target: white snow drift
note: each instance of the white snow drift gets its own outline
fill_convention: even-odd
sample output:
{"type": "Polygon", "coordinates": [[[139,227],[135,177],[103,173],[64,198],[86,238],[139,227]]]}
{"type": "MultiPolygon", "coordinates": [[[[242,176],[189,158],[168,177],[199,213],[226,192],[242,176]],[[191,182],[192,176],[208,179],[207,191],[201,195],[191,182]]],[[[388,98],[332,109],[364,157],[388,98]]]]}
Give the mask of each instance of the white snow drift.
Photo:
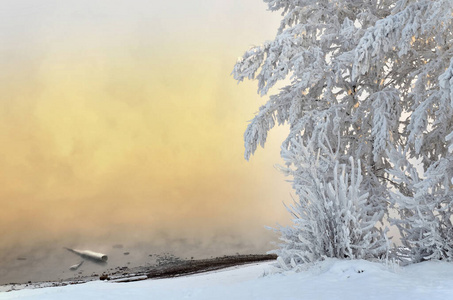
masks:
{"type": "Polygon", "coordinates": [[[70,285],[63,287],[35,289],[28,289],[0,294],[0,299],[44,299],[48,300],[93,299],[157,299],[185,299],[248,300],[255,299],[266,300],[305,299],[309,300],[318,299],[336,299],[340,300],[369,299],[388,299],[409,300],[428,299],[432,300],[441,299],[450,299],[453,295],[453,264],[436,261],[425,262],[404,267],[387,267],[383,264],[370,262],[362,260],[345,260],[330,259],[313,265],[310,269],[298,273],[290,272],[267,275],[272,268],[270,263],[263,263],[228,269],[222,271],[171,279],[149,280],[130,283],[117,283],[97,281],[78,285],[70,285]]]}

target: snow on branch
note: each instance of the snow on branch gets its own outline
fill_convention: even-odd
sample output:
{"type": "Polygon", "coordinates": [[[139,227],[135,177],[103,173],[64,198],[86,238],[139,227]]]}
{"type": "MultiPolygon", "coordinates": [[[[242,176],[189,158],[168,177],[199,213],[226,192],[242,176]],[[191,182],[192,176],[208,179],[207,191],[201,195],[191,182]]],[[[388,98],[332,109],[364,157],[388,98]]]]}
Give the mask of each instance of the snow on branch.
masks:
{"type": "Polygon", "coordinates": [[[402,110],[399,104],[400,102],[399,91],[393,88],[387,88],[372,95],[373,103],[372,105],[374,110],[373,124],[371,132],[371,136],[374,141],[373,150],[373,160],[378,161],[388,147],[386,145],[397,139],[399,123],[399,118],[400,120],[402,110]]]}
{"type": "Polygon", "coordinates": [[[398,50],[398,56],[401,57],[407,54],[418,40],[424,36],[436,36],[439,31],[446,30],[450,30],[452,24],[452,20],[451,16],[453,7],[453,3],[449,0],[437,1],[426,0],[413,2],[400,12],[377,21],[373,27],[368,28],[366,32],[361,39],[355,51],[355,59],[352,76],[355,81],[358,77],[367,73],[373,65],[384,59],[386,52],[398,50]]]}

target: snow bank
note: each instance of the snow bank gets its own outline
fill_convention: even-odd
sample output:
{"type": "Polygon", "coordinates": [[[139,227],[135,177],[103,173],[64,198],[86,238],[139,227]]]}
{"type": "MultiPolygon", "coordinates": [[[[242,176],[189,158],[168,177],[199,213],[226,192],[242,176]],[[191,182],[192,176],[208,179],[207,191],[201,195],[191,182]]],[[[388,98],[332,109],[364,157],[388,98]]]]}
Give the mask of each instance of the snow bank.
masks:
{"type": "Polygon", "coordinates": [[[408,299],[412,300],[427,299],[450,299],[453,295],[453,264],[442,262],[426,262],[402,268],[388,268],[381,264],[361,260],[351,261],[330,259],[315,265],[306,271],[298,273],[288,272],[280,274],[264,275],[270,272],[272,268],[270,263],[262,263],[232,268],[220,271],[178,278],[157,280],[149,280],[129,283],[91,282],[85,284],[51,288],[34,289],[24,290],[0,294],[0,299],[44,299],[48,300],[71,299],[109,299],[113,300],[130,298],[128,299],[217,299],[222,300],[261,299],[277,300],[294,299],[336,299],[340,300],[365,299],[408,299]]]}

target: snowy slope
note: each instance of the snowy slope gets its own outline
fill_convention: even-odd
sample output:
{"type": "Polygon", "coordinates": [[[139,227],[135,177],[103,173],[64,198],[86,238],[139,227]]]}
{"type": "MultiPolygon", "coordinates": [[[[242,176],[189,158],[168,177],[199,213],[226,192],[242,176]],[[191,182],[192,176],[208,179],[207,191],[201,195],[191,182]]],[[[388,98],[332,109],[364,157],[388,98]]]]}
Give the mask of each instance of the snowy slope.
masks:
{"type": "Polygon", "coordinates": [[[148,280],[130,283],[92,282],[84,284],[61,287],[24,290],[6,293],[0,293],[0,299],[44,299],[48,300],[65,299],[109,299],[113,300],[122,299],[221,299],[229,300],[254,299],[305,299],[309,300],[320,299],[336,299],[340,300],[363,299],[409,299],[413,300],[426,299],[453,299],[453,264],[435,261],[422,263],[402,268],[397,267],[390,269],[381,264],[364,261],[344,261],[332,259],[318,264],[305,272],[277,274],[262,276],[272,269],[269,262],[234,268],[221,271],[178,278],[157,280],[148,280]]]}

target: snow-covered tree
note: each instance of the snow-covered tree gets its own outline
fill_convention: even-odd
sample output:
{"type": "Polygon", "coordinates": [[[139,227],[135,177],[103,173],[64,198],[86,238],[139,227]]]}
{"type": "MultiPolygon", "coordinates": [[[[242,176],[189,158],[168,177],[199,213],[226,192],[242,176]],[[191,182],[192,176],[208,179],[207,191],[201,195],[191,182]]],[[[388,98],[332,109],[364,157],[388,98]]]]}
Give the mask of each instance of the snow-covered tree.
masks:
{"type": "MultiPolygon", "coordinates": [[[[391,202],[400,213],[401,219],[395,221],[401,230],[404,244],[414,250],[414,258],[446,258],[453,254],[448,250],[453,242],[450,204],[452,195],[451,180],[453,173],[453,62],[452,32],[453,28],[453,0],[264,0],[272,11],[281,10],[283,18],[274,40],[248,50],[236,64],[233,73],[236,80],[258,79],[258,93],[265,95],[279,82],[286,84],[263,105],[245,131],[245,156],[248,160],[259,145],[264,146],[268,132],[277,124],[289,124],[290,132],[282,147],[282,155],[290,158],[289,154],[314,158],[314,154],[304,154],[301,149],[307,147],[323,159],[332,160],[324,171],[332,178],[338,176],[339,168],[352,179],[354,164],[349,162],[350,156],[360,163],[360,173],[363,177],[357,190],[367,195],[362,207],[371,220],[386,213],[391,202]],[[328,144],[335,155],[328,155],[324,148],[328,144]],[[418,169],[414,166],[415,162],[421,162],[418,169]]],[[[302,165],[300,160],[287,160],[287,167],[306,171],[293,172],[295,189],[308,171],[313,173],[313,166],[302,165]]],[[[290,239],[289,230],[282,231],[284,239],[296,244],[299,233],[305,230],[296,224],[290,239]]],[[[323,198],[308,198],[299,192],[298,205],[304,209],[306,201],[323,203],[323,198]]],[[[315,175],[321,186],[335,185],[335,180],[315,175]]],[[[296,217],[304,222],[312,221],[315,216],[303,214],[296,217]]],[[[374,236],[373,246],[385,244],[385,238],[374,236]]],[[[375,228],[365,227],[373,236],[375,228]]],[[[333,229],[325,229],[324,234],[331,234],[333,229]]],[[[351,188],[351,181],[343,183],[351,188]]],[[[374,253],[370,245],[369,253],[374,253]]]]}
{"type": "Polygon", "coordinates": [[[349,166],[350,174],[346,173],[346,165],[340,165],[336,159],[337,154],[330,146],[328,140],[324,140],[326,146],[316,152],[312,143],[305,145],[301,142],[296,141],[292,142],[297,151],[282,150],[282,156],[287,164],[294,167],[282,168],[283,172],[294,177],[293,186],[300,199],[287,209],[294,216],[294,227],[281,227],[277,229],[281,234],[280,238],[283,242],[278,250],[272,251],[278,255],[278,260],[282,269],[298,268],[301,264],[318,260],[324,257],[353,258],[369,258],[379,256],[386,251],[387,245],[382,239],[383,233],[376,228],[376,223],[381,220],[383,212],[376,211],[372,205],[367,201],[369,195],[361,190],[362,177],[360,165],[360,160],[356,165],[351,157],[349,166]]]}
{"type": "Polygon", "coordinates": [[[402,244],[410,250],[410,257],[413,262],[418,262],[429,259],[442,259],[453,260],[453,226],[452,222],[453,212],[453,195],[451,191],[451,184],[449,179],[453,177],[453,164],[451,158],[442,158],[437,162],[433,163],[424,174],[424,179],[420,178],[419,172],[408,159],[394,150],[391,157],[396,167],[390,171],[401,187],[399,191],[393,192],[393,203],[397,205],[401,218],[392,220],[400,230],[402,237],[402,244]]]}

